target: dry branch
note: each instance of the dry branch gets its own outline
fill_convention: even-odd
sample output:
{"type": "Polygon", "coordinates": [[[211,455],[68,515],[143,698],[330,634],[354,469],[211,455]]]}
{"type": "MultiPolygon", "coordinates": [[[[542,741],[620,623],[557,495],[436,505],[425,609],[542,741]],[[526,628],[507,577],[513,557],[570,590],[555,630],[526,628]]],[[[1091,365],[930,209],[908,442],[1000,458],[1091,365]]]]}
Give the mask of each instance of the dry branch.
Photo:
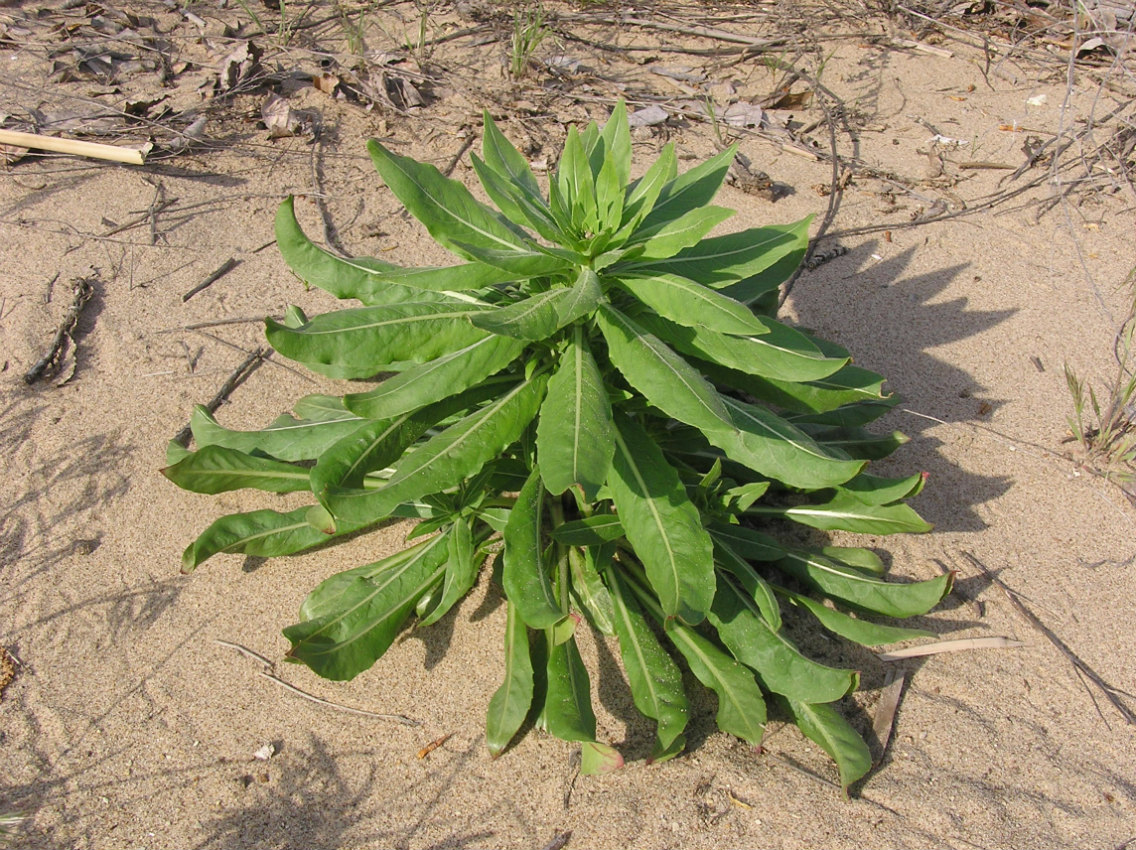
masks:
{"type": "Polygon", "coordinates": [[[50,136],[0,129],[0,144],[71,154],[102,160],[137,165],[144,164],[145,154],[149,152],[151,145],[147,144],[144,149],[129,148],[90,142],[86,142],[50,136]]]}

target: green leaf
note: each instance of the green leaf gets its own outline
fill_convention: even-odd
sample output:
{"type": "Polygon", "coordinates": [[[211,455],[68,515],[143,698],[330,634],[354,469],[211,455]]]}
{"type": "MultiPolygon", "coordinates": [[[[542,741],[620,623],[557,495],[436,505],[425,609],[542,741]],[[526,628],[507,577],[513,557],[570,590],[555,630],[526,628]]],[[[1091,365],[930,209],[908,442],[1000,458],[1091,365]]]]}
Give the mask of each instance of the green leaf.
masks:
{"type": "Polygon", "coordinates": [[[906,504],[876,505],[867,504],[849,493],[839,492],[827,502],[818,504],[806,504],[784,508],[776,507],[755,507],[750,509],[750,514],[777,515],[820,530],[840,530],[866,534],[920,533],[929,531],[932,527],[906,504]]]}
{"type": "Polygon", "coordinates": [[[809,610],[825,628],[838,635],[859,644],[866,646],[879,646],[924,637],[934,637],[936,633],[925,630],[891,626],[874,623],[852,617],[845,613],[826,606],[819,602],[808,597],[786,591],[786,595],[796,604],[809,610]]]}
{"type": "Polygon", "coordinates": [[[806,219],[796,232],[797,240],[795,244],[790,244],[789,251],[779,244],[777,251],[780,256],[776,261],[759,271],[737,282],[723,286],[720,291],[726,295],[752,307],[756,311],[775,319],[779,306],[780,286],[790,278],[800,265],[806,255],[809,242],[808,235],[808,225],[811,219],[806,219]]]}
{"type": "Polygon", "coordinates": [[[490,753],[494,758],[504,750],[523,724],[532,703],[534,684],[527,629],[517,610],[516,605],[506,600],[507,616],[505,634],[505,673],[504,680],[490,701],[487,713],[486,738],[490,753]]]}
{"type": "Polygon", "coordinates": [[[924,614],[941,601],[951,589],[952,575],[948,574],[928,580],[911,583],[891,583],[819,554],[787,548],[785,558],[777,563],[779,568],[834,599],[858,609],[896,618],[905,618],[924,614]]]}
{"type": "Polygon", "coordinates": [[[662,317],[685,326],[701,327],[724,334],[754,336],[768,333],[767,323],[757,318],[747,307],[705,286],[677,275],[661,274],[627,274],[615,279],[617,284],[662,317]]]}
{"type": "Polygon", "coordinates": [[[556,303],[559,319],[559,326],[562,327],[577,321],[584,316],[591,315],[605,297],[597,275],[592,269],[586,267],[581,269],[576,281],[562,300],[556,303]]]}
{"type": "MultiPolygon", "coordinates": [[[[405,271],[393,265],[369,258],[342,258],[318,247],[308,239],[300,227],[294,213],[294,199],[290,196],[278,208],[275,224],[276,241],[282,256],[294,273],[307,283],[325,290],[340,299],[353,298],[371,305],[377,305],[410,301],[448,301],[448,296],[425,293],[402,279],[392,282],[387,273],[399,274],[405,271]]],[[[463,275],[460,279],[476,284],[473,288],[499,282],[500,272],[493,270],[484,283],[479,281],[476,273],[463,275]]],[[[457,289],[468,288],[462,285],[431,288],[457,289]]]]}
{"type": "Polygon", "coordinates": [[[628,417],[616,417],[616,447],[609,484],[618,515],[667,617],[677,616],[689,624],[696,624],[703,619],[714,597],[714,569],[712,544],[696,507],[690,501],[677,473],[668,463],[660,450],[641,427],[628,417]]]}
{"type": "Polygon", "coordinates": [[[844,564],[869,573],[882,576],[886,574],[887,569],[880,557],[873,551],[867,548],[835,546],[820,546],[819,553],[844,564]]]}
{"type": "Polygon", "coordinates": [[[482,152],[486,164],[500,175],[508,179],[510,183],[535,198],[541,198],[541,189],[527,161],[501,132],[486,109],[483,113],[483,129],[482,152]]]}
{"type": "Polygon", "coordinates": [[[655,334],[682,352],[736,371],[775,380],[799,382],[822,379],[838,371],[847,363],[847,358],[828,357],[806,334],[764,316],[752,315],[752,323],[763,326],[765,333],[759,336],[747,337],[719,333],[697,324],[680,325],[649,314],[637,314],[633,317],[646,329],[655,334]]]}
{"type": "Polygon", "coordinates": [[[677,169],[674,142],[665,145],[658,158],[647,170],[644,175],[629,186],[623,206],[623,221],[617,241],[621,243],[633,232],[651,211],[663,187],[674,179],[677,169]]]}
{"type": "Polygon", "coordinates": [[[864,460],[874,460],[887,457],[908,441],[907,436],[897,430],[886,434],[877,434],[861,429],[825,429],[806,425],[801,428],[811,434],[817,442],[836,451],[841,451],[853,458],[864,460]]]}
{"type": "Polygon", "coordinates": [[[664,618],[663,612],[651,591],[635,576],[629,576],[627,584],[643,607],[661,624],[665,624],[666,635],[685,659],[695,677],[718,695],[717,724],[721,730],[757,746],[761,744],[766,718],[766,708],[762,693],[753,673],[695,630],[673,618],[664,618]]]}
{"type": "Polygon", "coordinates": [[[658,641],[630,592],[625,587],[618,568],[608,570],[609,585],[614,609],[614,623],[619,642],[621,654],[635,705],[641,713],[657,722],[657,752],[666,754],[681,736],[689,717],[689,708],[678,666],[658,641]]]}
{"type": "Polygon", "coordinates": [[[390,515],[397,505],[445,490],[480,470],[486,463],[500,456],[506,448],[516,441],[535,416],[543,396],[546,380],[544,376],[538,375],[516,385],[485,406],[461,419],[420,445],[399,461],[385,487],[371,491],[331,490],[325,503],[339,522],[347,525],[369,524],[390,515]]]}
{"type": "Polygon", "coordinates": [[[608,345],[608,353],[612,362],[634,388],[667,414],[705,432],[733,428],[729,415],[717,391],[690,365],[661,341],[623,313],[605,304],[596,312],[596,321],[608,345]]]}
{"type": "Polygon", "coordinates": [[[781,630],[782,620],[779,604],[772,586],[744,558],[719,536],[713,535],[715,546],[716,562],[735,577],[755,604],[762,617],[775,632],[781,630]]]}
{"type": "Polygon", "coordinates": [[[557,305],[571,293],[569,289],[561,287],[548,290],[507,305],[495,307],[469,317],[474,326],[489,332],[522,340],[543,340],[553,335],[560,326],[560,318],[557,305]]]}
{"type": "Polygon", "coordinates": [[[573,486],[579,486],[587,502],[594,501],[596,492],[606,479],[614,450],[611,407],[603,378],[580,327],[576,327],[561,357],[557,370],[550,379],[537,428],[537,450],[545,486],[551,494],[558,495],[573,486]]]}
{"type": "Polygon", "coordinates": [[[756,671],[765,687],[774,692],[809,702],[826,702],[838,699],[855,688],[859,677],[854,671],[828,667],[806,657],[785,637],[776,631],[754,609],[754,603],[727,578],[720,576],[712,610],[708,616],[720,638],[737,660],[756,671]]]}
{"type": "Polygon", "coordinates": [[[441,245],[459,256],[528,276],[553,273],[565,267],[566,261],[539,252],[519,228],[475,199],[461,183],[445,177],[434,167],[390,152],[375,140],[370,140],[368,148],[376,168],[387,185],[412,215],[424,224],[432,237],[441,245]]]}
{"type": "MultiPolygon", "coordinates": [[[[865,421],[871,421],[889,410],[896,402],[893,396],[885,394],[882,389],[884,379],[876,374],[853,365],[847,365],[828,377],[808,382],[802,382],[765,378],[701,361],[700,366],[714,381],[743,391],[763,401],[774,404],[788,411],[795,411],[806,415],[792,417],[793,421],[800,421],[802,429],[812,416],[833,411],[846,405],[855,410],[870,405],[873,412],[865,421]]],[[[826,425],[833,424],[821,416],[821,421],[826,425]]]]}
{"type": "Polygon", "coordinates": [[[611,163],[616,181],[621,193],[629,181],[630,177],[632,148],[629,123],[624,100],[618,100],[600,134],[604,166],[611,163]]]}
{"type": "Polygon", "coordinates": [[[284,629],[284,635],[292,644],[286,658],[305,664],[325,679],[349,680],[370,667],[391,645],[418,601],[443,575],[448,554],[447,535],[439,535],[381,561],[334,575],[317,586],[301,606],[301,622],[284,629]]]}
{"type": "Polygon", "coordinates": [[[548,654],[547,673],[547,693],[544,712],[545,725],[549,733],[562,740],[584,742],[595,741],[596,720],[592,709],[589,678],[573,637],[562,643],[550,647],[548,654]]]}
{"type": "Polygon", "coordinates": [[[505,544],[502,580],[506,595],[517,608],[519,614],[526,624],[533,628],[549,628],[565,619],[566,614],[561,608],[555,593],[544,556],[543,523],[544,492],[541,483],[539,469],[535,467],[520,492],[512,509],[503,535],[505,544]]]}
{"type": "Polygon", "coordinates": [[[469,317],[484,308],[458,303],[411,302],[407,303],[342,310],[317,316],[299,329],[289,328],[271,319],[266,320],[268,341],[280,354],[304,364],[316,372],[335,378],[368,378],[398,362],[407,361],[424,362],[469,345],[486,334],[469,323],[469,317]]]}
{"type": "Polygon", "coordinates": [[[641,227],[631,238],[637,247],[628,252],[628,258],[632,258],[638,263],[647,263],[672,257],[684,249],[697,244],[716,226],[735,214],[733,210],[719,207],[709,206],[688,211],[678,218],[661,224],[654,228],[641,227]]]}
{"type": "Polygon", "coordinates": [[[188,574],[207,559],[218,553],[237,553],[266,557],[292,554],[328,541],[330,535],[308,524],[306,517],[309,507],[303,507],[287,513],[265,510],[227,515],[213,522],[184,552],[182,558],[182,573],[188,574]]]}
{"type": "Polygon", "coordinates": [[[325,451],[320,457],[310,474],[310,487],[323,505],[331,488],[364,488],[364,475],[370,472],[383,469],[392,463],[424,433],[431,423],[420,421],[408,413],[394,419],[369,422],[325,451]]]}
{"type": "Polygon", "coordinates": [[[863,467],[863,462],[835,457],[806,434],[773,413],[758,405],[751,405],[729,397],[722,398],[737,429],[736,446],[730,444],[728,435],[715,440],[708,435],[711,440],[724,449],[729,457],[768,477],[776,479],[794,487],[809,489],[828,487],[845,482],[857,474],[863,467]]]}
{"type": "Polygon", "coordinates": [[[593,741],[586,741],[581,744],[580,774],[586,776],[608,774],[624,766],[623,756],[613,746],[593,741]]]}
{"type": "Polygon", "coordinates": [[[614,552],[614,546],[590,546],[584,550],[569,548],[568,555],[572,578],[572,590],[580,607],[586,611],[589,621],[604,634],[610,636],[614,636],[614,608],[610,593],[598,571],[598,564],[610,565],[614,552]]]}
{"type": "Polygon", "coordinates": [[[205,446],[176,463],[161,470],[168,479],[183,489],[198,493],[213,494],[245,488],[253,488],[270,492],[283,493],[309,489],[309,471],[291,464],[262,457],[256,457],[231,449],[212,445],[205,446]]]}
{"type": "Polygon", "coordinates": [[[215,445],[247,453],[256,451],[287,461],[308,460],[316,458],[329,447],[361,426],[365,420],[340,408],[334,418],[318,418],[298,419],[285,414],[261,431],[236,431],[222,427],[203,405],[197,405],[191,417],[190,423],[195,442],[201,447],[215,445]]]}
{"type": "Polygon", "coordinates": [[[861,473],[854,478],[842,484],[840,490],[867,504],[884,505],[903,499],[912,498],[922,490],[926,479],[926,474],[920,473],[901,479],[880,477],[867,473],[861,473]]]}
{"type": "Polygon", "coordinates": [[[619,518],[613,514],[596,514],[591,516],[566,522],[552,530],[551,537],[558,542],[573,546],[599,546],[605,543],[618,540],[626,535],[619,518]]]}
{"type": "Polygon", "coordinates": [[[856,730],[829,704],[809,704],[791,699],[786,701],[796,723],[804,735],[816,743],[833,758],[837,765],[842,789],[846,792],[848,787],[867,774],[871,767],[871,757],[867,746],[856,730]]]}
{"type": "Polygon", "coordinates": [[[476,550],[477,541],[473,536],[471,519],[467,517],[458,517],[451,525],[446,535],[448,539],[447,561],[442,596],[436,607],[427,615],[420,620],[420,626],[429,626],[441,619],[458,602],[471,590],[475,583],[482,560],[476,550]]]}
{"type": "Polygon", "coordinates": [[[345,402],[349,409],[361,416],[374,419],[386,419],[414,411],[475,386],[505,368],[523,352],[524,344],[521,340],[496,336],[486,336],[466,346],[406,370],[387,379],[370,391],[346,395],[345,402]]]}
{"type": "MultiPolygon", "coordinates": [[[[755,275],[770,267],[783,257],[799,249],[802,239],[807,240],[807,232],[811,217],[789,225],[773,225],[705,239],[674,256],[663,260],[629,264],[627,270],[644,268],[656,272],[672,273],[716,287],[724,287],[755,275]]],[[[655,216],[663,202],[659,201],[652,215],[642,225],[647,226],[655,216]]]]}
{"type": "Polygon", "coordinates": [[[679,218],[686,213],[706,206],[718,192],[736,154],[736,145],[732,145],[717,155],[673,179],[662,188],[650,212],[642,221],[641,229],[649,229],[679,218]]]}
{"type": "Polygon", "coordinates": [[[746,526],[716,523],[711,526],[711,534],[715,542],[725,544],[734,552],[748,561],[771,562],[779,560],[784,556],[785,549],[773,537],[746,526]]]}
{"type": "Polygon", "coordinates": [[[618,168],[613,159],[607,158],[596,175],[595,189],[596,193],[596,215],[597,231],[601,233],[612,234],[618,229],[622,218],[622,211],[625,195],[626,179],[619,177],[618,168]]]}
{"type": "Polygon", "coordinates": [[[585,148],[576,129],[573,125],[569,129],[556,175],[556,182],[561,196],[571,217],[573,227],[580,235],[597,232],[597,215],[594,178],[585,148]]]}

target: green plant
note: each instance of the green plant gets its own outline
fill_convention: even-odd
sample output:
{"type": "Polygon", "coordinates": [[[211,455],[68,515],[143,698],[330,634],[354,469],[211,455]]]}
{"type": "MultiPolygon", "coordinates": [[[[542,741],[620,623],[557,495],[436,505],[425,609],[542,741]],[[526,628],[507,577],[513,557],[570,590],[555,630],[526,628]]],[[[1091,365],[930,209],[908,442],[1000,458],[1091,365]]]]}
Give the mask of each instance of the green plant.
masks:
{"type": "Polygon", "coordinates": [[[422,626],[439,621],[475,584],[483,561],[490,557],[507,606],[504,682],[489,702],[487,742],[493,754],[503,751],[528,717],[559,739],[582,742],[585,772],[620,764],[616,750],[597,740],[588,676],[575,642],[581,622],[617,639],[636,707],[659,724],[654,759],[681,752],[689,709],[676,656],[717,696],[719,728],[756,745],[762,740],[768,695],[835,760],[845,787],[871,766],[865,743],[831,705],[857,686],[858,674],[810,660],[789,640],[782,605],[849,640],[874,645],[928,634],[854,616],[852,612],[908,617],[928,612],[950,588],[949,575],[918,583],[887,583],[881,558],[867,548],[803,548],[771,534],[792,524],[882,535],[930,528],[902,501],[922,488],[923,476],[889,480],[863,472],[867,460],[886,455],[902,442],[901,435],[876,435],[861,428],[891,408],[879,376],[851,364],[847,351],[772,319],[779,288],[805,254],[808,220],[707,237],[732,211],[709,205],[733,160],[732,148],[679,176],[672,144],[638,180],[630,181],[631,138],[622,102],[604,127],[572,128],[546,197],[526,162],[485,115],[482,156],[472,162],[496,212],[433,168],[369,142],[373,162],[389,188],[438,243],[463,260],[455,266],[412,268],[330,254],[305,238],[288,199],[277,212],[276,233],[282,256],[303,281],[365,305],[309,318],[293,307],[282,322],[267,319],[267,338],[279,353],[331,378],[363,380],[393,372],[369,389],[339,397],[310,395],[261,432],[230,431],[199,406],[191,421],[197,452],[171,443],[165,475],[185,489],[211,494],[243,487],[313,493],[314,504],[286,512],[260,510],[220,518],[185,550],[185,573],[220,551],[272,557],[299,552],[400,516],[418,519],[404,551],[330,577],[311,592],[286,634],[290,658],[331,679],[350,679],[373,665],[413,615],[422,626]]]}
{"type": "Polygon", "coordinates": [[[0,813],[0,847],[9,846],[9,842],[14,838],[17,831],[20,826],[28,817],[24,814],[8,812],[0,813]]]}
{"type": "Polygon", "coordinates": [[[515,13],[512,35],[510,43],[509,70],[512,77],[518,79],[526,75],[532,55],[550,32],[545,25],[544,9],[539,5],[522,8],[515,13]]]}
{"type": "MultiPolygon", "coordinates": [[[[1093,388],[1079,379],[1069,365],[1065,364],[1065,378],[1073,400],[1074,414],[1068,421],[1074,437],[1081,445],[1091,463],[1107,478],[1113,480],[1132,496],[1136,478],[1136,298],[1115,339],[1114,349],[1117,371],[1110,385],[1103,406],[1093,388]],[[1086,403],[1091,406],[1095,424],[1091,424],[1087,415],[1086,403]]],[[[1136,276],[1135,269],[1129,276],[1129,282],[1136,276]]]]}

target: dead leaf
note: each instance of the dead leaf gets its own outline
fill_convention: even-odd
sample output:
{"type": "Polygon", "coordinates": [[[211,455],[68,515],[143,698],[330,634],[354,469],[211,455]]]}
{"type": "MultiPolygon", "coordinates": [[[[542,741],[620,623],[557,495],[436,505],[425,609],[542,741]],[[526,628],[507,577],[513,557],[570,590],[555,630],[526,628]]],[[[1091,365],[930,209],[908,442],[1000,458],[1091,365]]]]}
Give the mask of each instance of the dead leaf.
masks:
{"type": "Polygon", "coordinates": [[[657,104],[653,104],[631,113],[628,118],[629,124],[631,128],[647,126],[652,126],[664,123],[669,116],[666,110],[657,104]]]}
{"type": "Polygon", "coordinates": [[[340,78],[332,74],[326,73],[313,78],[312,83],[313,87],[322,92],[333,97],[340,82],[340,78]]]}
{"type": "Polygon", "coordinates": [[[221,91],[226,92],[232,90],[241,84],[248,82],[260,68],[260,59],[263,52],[256,42],[249,40],[244,40],[221,61],[219,81],[221,91]]]}
{"type": "Polygon", "coordinates": [[[1014,640],[1004,637],[992,637],[951,640],[943,641],[877,654],[878,658],[882,661],[892,661],[949,652],[966,651],[976,649],[1003,648],[1011,648],[1025,646],[1024,642],[1014,640]]]}
{"type": "Polygon", "coordinates": [[[735,127],[748,127],[759,128],[764,124],[765,112],[761,107],[750,103],[739,102],[730,105],[722,113],[722,119],[725,124],[735,127]]]}
{"type": "Polygon", "coordinates": [[[772,109],[796,109],[801,108],[807,105],[811,102],[814,92],[810,89],[806,89],[802,91],[794,93],[790,91],[775,94],[771,102],[766,103],[767,108],[772,109]]]}
{"type": "Polygon", "coordinates": [[[268,132],[268,138],[272,139],[304,135],[315,136],[315,116],[309,111],[292,109],[287,100],[275,94],[270,94],[261,108],[261,118],[268,132]]]}

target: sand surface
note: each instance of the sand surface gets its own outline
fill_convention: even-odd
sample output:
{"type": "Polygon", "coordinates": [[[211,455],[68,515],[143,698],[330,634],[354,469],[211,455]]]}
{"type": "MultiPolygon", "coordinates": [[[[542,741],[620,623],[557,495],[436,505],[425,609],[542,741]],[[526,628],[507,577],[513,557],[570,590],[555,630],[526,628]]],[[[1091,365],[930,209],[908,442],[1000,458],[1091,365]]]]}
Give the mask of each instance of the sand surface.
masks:
{"type": "MultiPolygon", "coordinates": [[[[322,72],[347,81],[354,56],[334,4],[319,4],[283,34],[265,8],[262,67],[243,79],[237,50],[257,28],[242,10],[132,4],[133,22],[80,7],[0,6],[0,109],[14,126],[37,111],[89,123],[98,107],[110,118],[100,142],[158,145],[141,168],[58,156],[21,158],[0,175],[0,632],[15,675],[0,693],[0,810],[27,813],[16,846],[111,847],[1122,847],[1136,837],[1133,727],[1054,643],[1027,621],[966,553],[995,573],[1086,666],[1112,687],[1134,693],[1135,511],[1121,489],[1081,466],[1068,436],[1065,364],[1102,389],[1115,373],[1113,337],[1130,307],[1136,196],[1132,188],[1132,65],[1099,51],[1072,64],[1060,28],[1009,37],[996,21],[891,19],[847,3],[815,8],[649,6],[633,25],[617,6],[548,6],[555,31],[535,55],[572,60],[513,83],[503,71],[512,19],[475,4],[429,6],[425,34],[439,43],[402,50],[418,37],[419,7],[393,2],[360,16],[374,86],[416,85],[426,105],[336,98],[310,84],[322,72]],[[890,670],[906,677],[893,735],[874,773],[843,801],[831,762],[792,727],[771,720],[762,753],[714,730],[712,698],[697,697],[687,754],[663,765],[646,765],[653,730],[635,713],[609,647],[586,638],[584,650],[598,694],[599,736],[623,749],[628,767],[604,778],[577,777],[572,747],[533,731],[495,762],[484,748],[484,707],[500,681],[504,607],[487,574],[458,610],[430,629],[408,632],[370,672],[338,684],[283,662],[285,627],[312,586],[334,572],[389,555],[408,528],[397,525],[318,552],[270,561],[219,555],[189,577],[179,576],[180,551],[217,515],[293,501],[246,491],[209,498],[179,491],[159,474],[166,443],[264,339],[260,318],[296,303],[312,314],[333,308],[331,296],[302,288],[271,246],[274,208],[292,192],[304,227],[349,251],[407,264],[448,261],[379,183],[363,148],[370,136],[473,183],[467,146],[486,107],[533,161],[555,157],[568,123],[606,116],[617,96],[670,108],[669,122],[634,133],[639,169],[670,139],[684,169],[713,152],[721,135],[773,180],[777,201],[727,185],[718,202],[740,211],[728,228],[830,215],[816,255],[848,249],[797,279],[785,315],[848,348],[905,400],[883,423],[912,438],[879,472],[931,474],[915,506],[937,527],[932,534],[863,540],[891,555],[895,575],[923,579],[956,569],[956,590],[921,623],[948,638],[1005,636],[1025,644],[886,664],[867,650],[815,641],[824,659],[861,669],[863,689],[840,708],[865,733],[890,670]],[[665,29],[699,23],[778,43],[771,54],[816,76],[832,95],[770,111],[764,130],[681,117],[680,103],[760,103],[785,77],[762,53],[713,53],[740,44],[665,29]],[[62,385],[22,380],[50,344],[81,277],[95,287],[75,330],[74,374],[62,385]],[[269,92],[281,94],[319,134],[269,139],[260,112],[269,92]],[[281,680],[340,705],[413,719],[411,726],[310,702],[263,676],[264,664],[218,641],[261,653],[281,680]],[[81,46],[142,58],[101,72],[79,64],[81,46]],[[160,39],[173,64],[164,74],[130,31],[160,39]],[[240,265],[186,301],[182,296],[232,258],[240,265]],[[130,125],[119,112],[129,105],[150,118],[130,125]],[[832,142],[843,174],[832,196],[832,142]],[[1031,167],[1028,148],[1057,139],[1031,167]]],[[[348,386],[301,372],[274,355],[259,367],[216,413],[228,427],[260,427],[308,392],[343,392],[348,386]]]]}

